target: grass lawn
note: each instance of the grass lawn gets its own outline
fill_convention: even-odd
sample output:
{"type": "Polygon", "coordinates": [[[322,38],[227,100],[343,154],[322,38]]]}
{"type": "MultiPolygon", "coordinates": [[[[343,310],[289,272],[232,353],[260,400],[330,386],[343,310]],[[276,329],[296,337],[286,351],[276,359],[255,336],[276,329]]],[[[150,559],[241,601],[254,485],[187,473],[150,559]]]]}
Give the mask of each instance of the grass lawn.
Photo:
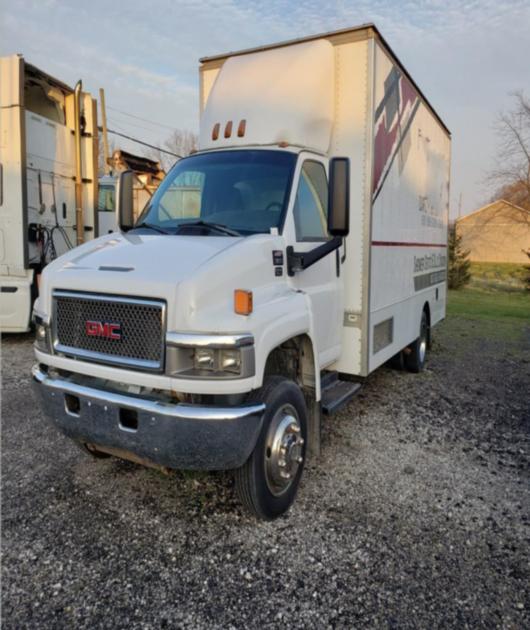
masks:
{"type": "Polygon", "coordinates": [[[489,291],[469,287],[458,290],[448,291],[447,316],[445,325],[451,334],[460,340],[458,348],[454,349],[455,357],[459,353],[465,354],[469,351],[468,343],[478,339],[490,344],[497,343],[506,357],[527,358],[528,345],[521,345],[521,341],[530,339],[530,292],[503,291],[499,290],[489,291]]]}
{"type": "Polygon", "coordinates": [[[515,319],[526,320],[530,325],[530,292],[500,291],[490,291],[471,288],[449,291],[447,310],[447,315],[479,319],[505,320],[515,319]]]}
{"type": "Polygon", "coordinates": [[[447,312],[448,316],[456,316],[475,319],[488,320],[503,320],[507,321],[526,320],[530,325],[530,291],[525,289],[525,278],[528,271],[523,265],[508,263],[471,263],[471,281],[467,287],[457,290],[449,291],[448,298],[447,312]]]}
{"type": "Polygon", "coordinates": [[[448,291],[447,315],[448,324],[456,335],[462,338],[477,338],[509,345],[513,354],[520,339],[528,337],[530,329],[530,291],[524,289],[524,269],[521,265],[490,263],[474,263],[471,268],[472,278],[468,286],[463,289],[448,291]]]}

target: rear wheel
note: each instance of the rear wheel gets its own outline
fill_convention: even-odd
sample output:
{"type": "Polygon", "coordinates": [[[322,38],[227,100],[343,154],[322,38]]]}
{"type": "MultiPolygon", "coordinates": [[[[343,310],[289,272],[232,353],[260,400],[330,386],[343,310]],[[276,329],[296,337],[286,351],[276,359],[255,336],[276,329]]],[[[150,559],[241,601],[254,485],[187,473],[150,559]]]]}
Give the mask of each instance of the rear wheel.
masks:
{"type": "Polygon", "coordinates": [[[429,341],[429,328],[427,314],[424,309],[422,316],[420,326],[420,335],[410,347],[408,353],[404,354],[404,358],[405,366],[410,372],[417,373],[421,372],[424,368],[426,359],[429,341]]]}
{"type": "Polygon", "coordinates": [[[303,469],[306,449],[307,431],[307,412],[304,397],[299,387],[293,382],[283,377],[273,376],[266,379],[262,388],[252,395],[252,400],[262,402],[266,405],[261,432],[254,450],[247,462],[235,472],[236,491],[240,500],[246,509],[259,518],[269,520],[284,514],[294,501],[303,469]]]}

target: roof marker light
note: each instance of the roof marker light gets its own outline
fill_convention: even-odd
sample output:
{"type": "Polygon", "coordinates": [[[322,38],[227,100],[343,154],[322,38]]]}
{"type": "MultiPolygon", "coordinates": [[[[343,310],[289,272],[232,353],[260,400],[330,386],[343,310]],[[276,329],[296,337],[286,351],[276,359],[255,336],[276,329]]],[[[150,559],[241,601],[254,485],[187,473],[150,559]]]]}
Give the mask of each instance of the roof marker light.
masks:
{"type": "Polygon", "coordinates": [[[212,140],[217,140],[219,136],[220,127],[220,123],[215,123],[215,124],[212,131],[212,140]]]}
{"type": "Polygon", "coordinates": [[[240,120],[237,132],[238,137],[242,137],[245,135],[246,127],[246,119],[241,119],[243,120],[240,120]]]}
{"type": "Polygon", "coordinates": [[[226,124],[224,133],[224,137],[226,138],[230,138],[232,133],[232,121],[228,121],[226,124]]]}

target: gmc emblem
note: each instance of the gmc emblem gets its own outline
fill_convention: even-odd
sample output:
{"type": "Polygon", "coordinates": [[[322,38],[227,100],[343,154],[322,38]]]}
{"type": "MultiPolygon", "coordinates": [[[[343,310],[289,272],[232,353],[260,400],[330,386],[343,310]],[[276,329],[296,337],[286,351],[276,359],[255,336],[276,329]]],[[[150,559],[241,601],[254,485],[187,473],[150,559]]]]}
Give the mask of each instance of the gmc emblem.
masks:
{"type": "Polygon", "coordinates": [[[117,340],[121,339],[121,325],[122,324],[88,320],[85,324],[85,329],[87,336],[98,337],[109,339],[117,340]]]}

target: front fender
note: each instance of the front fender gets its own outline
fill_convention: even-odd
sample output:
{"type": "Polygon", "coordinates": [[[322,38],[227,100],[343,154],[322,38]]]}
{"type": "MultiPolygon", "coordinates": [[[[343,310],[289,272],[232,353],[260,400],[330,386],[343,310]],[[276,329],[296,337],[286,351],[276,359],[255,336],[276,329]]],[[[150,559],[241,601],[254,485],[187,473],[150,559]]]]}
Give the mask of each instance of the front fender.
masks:
{"type": "MultiPolygon", "coordinates": [[[[311,316],[307,296],[301,292],[291,291],[283,296],[268,304],[262,306],[256,314],[254,332],[256,343],[256,363],[255,388],[262,387],[265,368],[268,357],[273,350],[289,339],[302,335],[307,335],[313,347],[314,367],[316,376],[321,372],[318,363],[318,352],[316,348],[311,316]]],[[[317,376],[315,380],[316,398],[320,400],[320,380],[317,376]]]]}

